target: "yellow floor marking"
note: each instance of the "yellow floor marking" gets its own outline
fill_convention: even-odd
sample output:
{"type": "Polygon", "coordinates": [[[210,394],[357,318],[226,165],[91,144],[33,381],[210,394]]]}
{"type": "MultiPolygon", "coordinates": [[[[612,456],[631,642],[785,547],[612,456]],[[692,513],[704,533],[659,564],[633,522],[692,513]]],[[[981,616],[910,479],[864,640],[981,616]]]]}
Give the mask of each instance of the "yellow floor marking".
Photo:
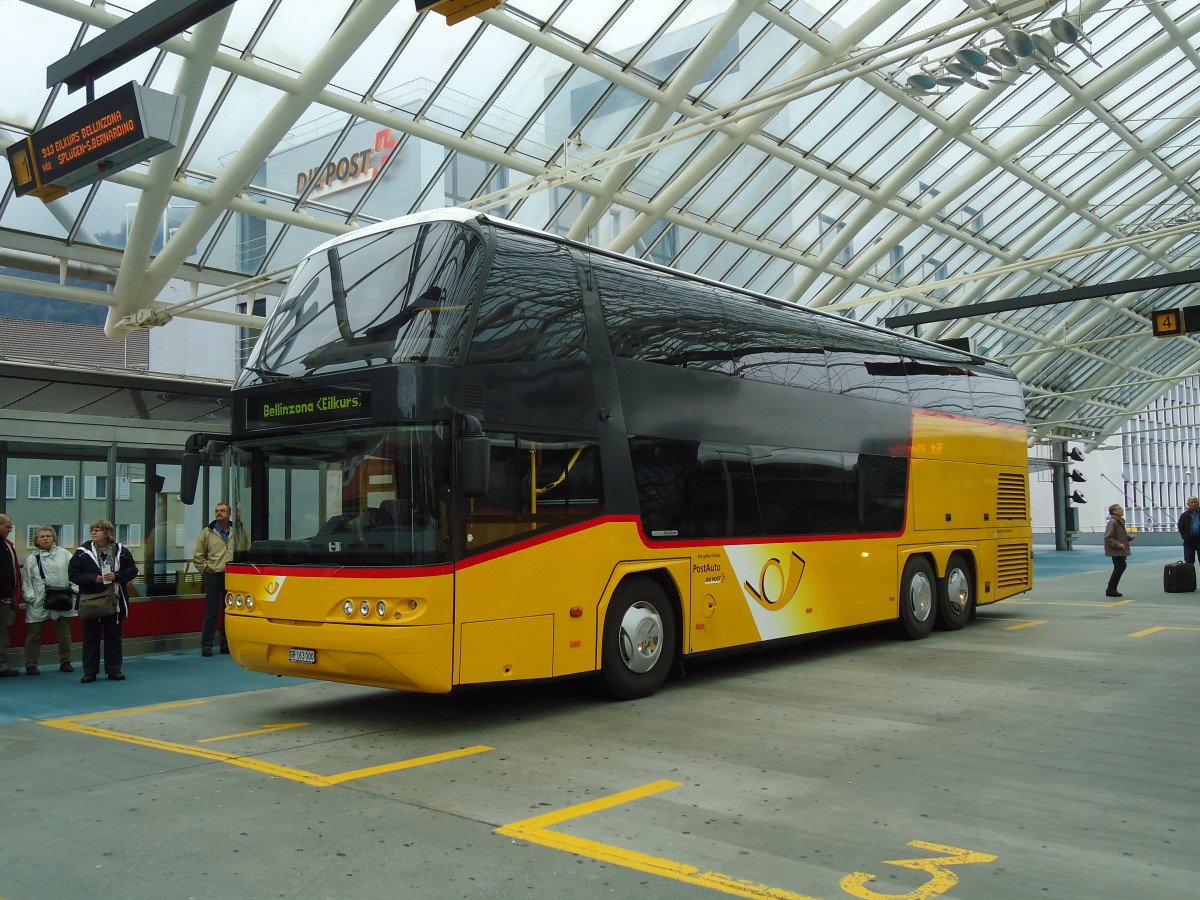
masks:
{"type": "Polygon", "coordinates": [[[931,876],[929,881],[911,892],[903,894],[882,893],[871,890],[867,885],[876,879],[875,875],[863,872],[855,872],[843,879],[840,885],[845,892],[862,900],[925,900],[946,893],[959,882],[958,874],[945,867],[952,865],[961,865],[996,861],[997,856],[981,852],[920,841],[911,841],[908,846],[950,855],[930,858],[885,860],[884,863],[927,873],[931,876]]]}
{"type": "Polygon", "coordinates": [[[199,739],[198,743],[207,743],[253,736],[270,733],[301,727],[307,727],[307,723],[290,723],[286,724],[270,725],[263,726],[256,730],[237,733],[209,738],[199,739]]]}
{"type": "Polygon", "coordinates": [[[1123,599],[1110,602],[1092,601],[1054,601],[1031,599],[1017,600],[1009,599],[1004,601],[1006,604],[1068,606],[1087,607],[1116,607],[1135,602],[1131,599],[1123,599]]]}
{"type": "MultiPolygon", "coordinates": [[[[1049,620],[1042,620],[1017,618],[1016,621],[1022,623],[1009,626],[1004,630],[1018,630],[1043,624],[1047,624],[1049,620]]],[[[978,616],[978,619],[992,621],[1013,621],[1014,617],[986,616],[978,616]]]]}
{"type": "Polygon", "coordinates": [[[223,763],[314,786],[331,786],[353,780],[449,760],[489,751],[494,748],[481,745],[348,772],[323,775],[262,760],[185,744],[135,735],[84,724],[88,720],[112,717],[202,704],[207,701],[199,700],[114,712],[98,713],[45,721],[39,724],[59,729],[128,743],[138,746],[186,755],[223,763]]]}
{"type": "Polygon", "coordinates": [[[679,782],[661,780],[641,787],[509,824],[497,829],[496,833],[616,865],[741,897],[775,900],[816,900],[811,897],[709,871],[705,873],[696,867],[602,843],[561,834],[548,830],[552,826],[586,815],[605,810],[680,786],[679,782]]]}
{"type": "Polygon", "coordinates": [[[1020,624],[1009,626],[1004,630],[1019,630],[1043,624],[1047,624],[1049,620],[1024,620],[1020,624]]]}
{"type": "Polygon", "coordinates": [[[1174,630],[1193,631],[1200,631],[1200,628],[1195,627],[1175,626],[1156,626],[1130,634],[1129,637],[1141,637],[1150,635],[1162,631],[1174,630]]]}

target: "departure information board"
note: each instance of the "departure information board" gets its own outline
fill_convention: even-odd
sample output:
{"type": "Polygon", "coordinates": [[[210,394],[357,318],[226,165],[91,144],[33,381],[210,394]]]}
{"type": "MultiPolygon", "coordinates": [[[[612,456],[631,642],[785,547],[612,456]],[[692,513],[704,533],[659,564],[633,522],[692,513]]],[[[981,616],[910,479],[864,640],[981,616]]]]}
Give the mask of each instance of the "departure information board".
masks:
{"type": "Polygon", "coordinates": [[[178,134],[182,109],[181,98],[146,88],[131,82],[87,104],[80,109],[16,142],[6,149],[17,195],[33,194],[47,201],[142,161],[173,146],[178,134]]]}

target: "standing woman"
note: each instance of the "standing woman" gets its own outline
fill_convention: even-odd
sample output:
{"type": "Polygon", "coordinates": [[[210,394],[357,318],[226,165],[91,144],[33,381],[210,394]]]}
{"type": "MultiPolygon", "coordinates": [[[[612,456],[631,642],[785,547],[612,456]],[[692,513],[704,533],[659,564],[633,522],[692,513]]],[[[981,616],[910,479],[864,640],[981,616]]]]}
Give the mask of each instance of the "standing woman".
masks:
{"type": "Polygon", "coordinates": [[[127,584],[137,577],[139,571],[128,549],[115,542],[115,525],[107,520],[96,520],[90,527],[91,539],[77,549],[69,564],[70,581],[79,586],[81,597],[98,594],[115,585],[117,589],[117,611],[110,615],[82,621],[84,675],[80,682],[89,684],[97,679],[100,665],[101,637],[103,641],[105,671],[109,680],[126,680],[123,671],[122,625],[129,613],[127,584]]]}
{"type": "Polygon", "coordinates": [[[1104,537],[1105,554],[1112,558],[1113,572],[1109,580],[1106,592],[1107,597],[1123,597],[1117,590],[1118,584],[1127,566],[1127,558],[1131,553],[1130,543],[1134,538],[1127,533],[1123,517],[1124,509],[1120,504],[1114,504],[1109,507],[1110,519],[1106,526],[1104,537]]]}
{"type": "Polygon", "coordinates": [[[44,525],[37,528],[35,535],[35,552],[27,555],[24,562],[23,593],[26,604],[27,637],[25,645],[25,666],[28,675],[40,675],[38,667],[43,633],[48,621],[53,621],[60,663],[59,667],[61,672],[74,672],[71,662],[71,620],[77,616],[76,610],[48,610],[45,605],[47,587],[74,589],[68,575],[72,554],[57,544],[57,533],[52,526],[44,525]]]}

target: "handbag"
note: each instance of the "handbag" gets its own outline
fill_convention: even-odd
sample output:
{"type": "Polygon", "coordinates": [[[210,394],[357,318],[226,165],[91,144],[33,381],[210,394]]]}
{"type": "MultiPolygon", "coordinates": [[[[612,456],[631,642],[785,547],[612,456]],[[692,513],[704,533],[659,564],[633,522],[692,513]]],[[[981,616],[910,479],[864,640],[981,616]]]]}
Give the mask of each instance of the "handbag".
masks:
{"type": "Polygon", "coordinates": [[[118,610],[117,592],[120,588],[115,584],[109,584],[104,590],[98,593],[89,595],[81,594],[79,602],[79,616],[85,620],[92,620],[114,615],[118,610]]]}
{"type": "Polygon", "coordinates": [[[71,611],[75,606],[75,594],[72,589],[64,587],[55,587],[45,584],[46,578],[40,554],[36,554],[36,560],[42,580],[45,585],[45,597],[42,603],[47,610],[62,612],[71,611]]]}

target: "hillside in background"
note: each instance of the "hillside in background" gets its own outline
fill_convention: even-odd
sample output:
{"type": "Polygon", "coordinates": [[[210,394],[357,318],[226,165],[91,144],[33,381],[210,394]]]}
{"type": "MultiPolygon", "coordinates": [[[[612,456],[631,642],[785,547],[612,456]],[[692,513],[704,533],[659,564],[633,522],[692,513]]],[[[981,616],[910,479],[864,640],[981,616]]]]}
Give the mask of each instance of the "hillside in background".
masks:
{"type": "MultiPolygon", "coordinates": [[[[59,322],[93,325],[104,325],[108,307],[86,303],[39,297],[11,291],[0,290],[0,316],[38,321],[59,322]]],[[[0,267],[0,274],[51,282],[58,281],[54,276],[0,267]]],[[[68,278],[67,285],[96,290],[97,283],[68,278]]]]}

